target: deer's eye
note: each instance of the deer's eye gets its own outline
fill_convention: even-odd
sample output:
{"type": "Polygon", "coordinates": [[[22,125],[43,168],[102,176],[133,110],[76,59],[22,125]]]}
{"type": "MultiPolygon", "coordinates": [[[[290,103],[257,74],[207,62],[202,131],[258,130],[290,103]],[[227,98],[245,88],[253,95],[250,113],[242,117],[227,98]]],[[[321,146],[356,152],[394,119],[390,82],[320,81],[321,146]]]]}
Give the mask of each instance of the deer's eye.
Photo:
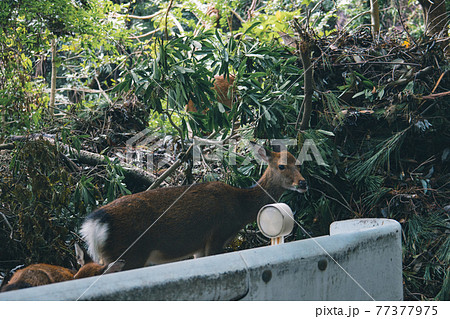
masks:
{"type": "Polygon", "coordinates": [[[284,170],[285,169],[285,165],[280,165],[278,166],[280,170],[284,170]]]}

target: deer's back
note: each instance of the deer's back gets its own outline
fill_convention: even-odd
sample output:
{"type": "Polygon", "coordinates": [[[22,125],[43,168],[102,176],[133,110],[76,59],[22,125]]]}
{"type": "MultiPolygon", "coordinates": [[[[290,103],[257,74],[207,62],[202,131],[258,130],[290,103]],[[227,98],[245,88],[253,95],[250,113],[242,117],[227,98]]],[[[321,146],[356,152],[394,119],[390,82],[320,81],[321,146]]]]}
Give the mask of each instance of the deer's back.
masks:
{"type": "Polygon", "coordinates": [[[226,215],[233,214],[236,212],[239,189],[230,186],[221,182],[211,182],[186,186],[156,189],[122,197],[100,209],[107,213],[113,220],[114,224],[118,227],[128,228],[130,224],[130,217],[134,222],[134,230],[144,230],[149,226],[154,223],[154,229],[165,228],[169,227],[172,231],[180,227],[199,225],[206,222],[209,226],[213,222],[222,222],[222,219],[226,219],[226,215]]]}
{"type": "Polygon", "coordinates": [[[144,263],[148,257],[147,252],[157,251],[163,252],[167,258],[178,258],[202,248],[213,236],[227,237],[238,231],[242,226],[239,220],[235,216],[239,214],[239,189],[220,182],[211,182],[186,186],[156,189],[122,197],[102,207],[90,215],[88,219],[98,224],[105,225],[106,234],[101,243],[100,253],[103,263],[110,262],[119,257],[125,259],[127,268],[134,268],[133,261],[137,259],[140,251],[142,260],[136,261],[136,265],[144,263]],[[128,254],[121,255],[128,250],[128,254]]]}
{"type": "Polygon", "coordinates": [[[47,264],[33,264],[25,268],[17,271],[10,280],[7,284],[15,284],[19,282],[25,283],[31,286],[35,286],[44,285],[56,282],[60,282],[69,280],[73,279],[75,272],[63,267],[56,266],[47,264]]]}

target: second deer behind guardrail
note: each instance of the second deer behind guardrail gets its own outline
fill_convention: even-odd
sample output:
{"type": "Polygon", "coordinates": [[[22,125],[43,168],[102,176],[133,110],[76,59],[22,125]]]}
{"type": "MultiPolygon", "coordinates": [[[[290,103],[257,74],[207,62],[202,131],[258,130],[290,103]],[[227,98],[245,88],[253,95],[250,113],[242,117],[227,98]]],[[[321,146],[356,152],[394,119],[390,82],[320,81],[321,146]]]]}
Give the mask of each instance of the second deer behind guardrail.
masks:
{"type": "Polygon", "coordinates": [[[124,262],[122,260],[106,265],[100,265],[91,261],[78,244],[75,244],[76,258],[81,267],[77,272],[73,270],[64,267],[42,263],[32,264],[22,269],[16,271],[6,285],[2,287],[1,292],[9,291],[39,286],[76,279],[84,278],[121,271],[124,266],[124,262]]]}

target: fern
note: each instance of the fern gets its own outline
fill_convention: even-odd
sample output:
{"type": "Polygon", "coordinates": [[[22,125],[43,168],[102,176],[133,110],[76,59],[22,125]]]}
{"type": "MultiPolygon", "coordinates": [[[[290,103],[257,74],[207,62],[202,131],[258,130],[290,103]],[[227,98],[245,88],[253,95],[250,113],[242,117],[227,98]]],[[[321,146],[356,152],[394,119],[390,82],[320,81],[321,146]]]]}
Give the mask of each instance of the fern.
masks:
{"type": "Polygon", "coordinates": [[[449,282],[450,239],[448,237],[448,217],[441,212],[435,211],[425,215],[413,214],[406,222],[404,228],[404,243],[405,251],[404,262],[405,268],[404,272],[412,288],[423,293],[423,296],[430,295],[434,295],[437,284],[441,292],[435,298],[440,299],[448,297],[450,289],[449,282]]]}
{"type": "Polygon", "coordinates": [[[443,284],[442,288],[436,297],[436,300],[446,301],[450,300],[450,267],[447,267],[447,268],[443,284]]]}
{"type": "Polygon", "coordinates": [[[322,95],[324,99],[323,101],[325,112],[325,118],[329,124],[333,124],[333,126],[337,126],[342,124],[345,117],[340,105],[339,100],[332,92],[323,92],[322,95]]]}
{"type": "Polygon", "coordinates": [[[369,194],[365,195],[361,201],[361,202],[365,208],[363,211],[368,212],[374,209],[374,208],[377,204],[391,189],[389,188],[383,187],[379,187],[379,188],[370,192],[369,194]]]}
{"type": "Polygon", "coordinates": [[[409,127],[395,134],[391,137],[374,148],[374,149],[378,150],[365,161],[357,164],[350,170],[349,174],[349,178],[353,181],[359,184],[370,175],[372,175],[376,170],[378,168],[385,165],[387,163],[389,163],[392,153],[393,153],[399,150],[406,134],[412,126],[409,127]]]}

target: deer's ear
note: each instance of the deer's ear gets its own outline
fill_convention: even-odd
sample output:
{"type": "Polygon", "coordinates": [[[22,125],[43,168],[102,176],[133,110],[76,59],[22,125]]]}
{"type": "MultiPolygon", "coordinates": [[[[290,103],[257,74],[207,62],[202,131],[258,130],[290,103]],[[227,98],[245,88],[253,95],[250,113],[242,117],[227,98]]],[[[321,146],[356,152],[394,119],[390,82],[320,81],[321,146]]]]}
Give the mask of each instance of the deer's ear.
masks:
{"type": "Polygon", "coordinates": [[[77,263],[81,266],[84,266],[86,262],[85,261],[85,253],[81,247],[80,247],[78,243],[75,243],[75,250],[77,263]]]}
{"type": "Polygon", "coordinates": [[[91,256],[87,253],[85,249],[83,249],[76,241],[75,244],[75,250],[77,262],[80,266],[83,266],[91,262],[92,262],[92,260],[91,256]]]}
{"type": "Polygon", "coordinates": [[[272,152],[269,150],[267,150],[263,147],[253,142],[250,142],[250,145],[257,157],[261,159],[267,163],[269,162],[272,156],[272,152]]]}
{"type": "Polygon", "coordinates": [[[123,260],[118,260],[116,261],[111,263],[107,266],[105,272],[104,270],[104,274],[107,274],[121,271],[125,265],[125,261],[123,260]]]}

